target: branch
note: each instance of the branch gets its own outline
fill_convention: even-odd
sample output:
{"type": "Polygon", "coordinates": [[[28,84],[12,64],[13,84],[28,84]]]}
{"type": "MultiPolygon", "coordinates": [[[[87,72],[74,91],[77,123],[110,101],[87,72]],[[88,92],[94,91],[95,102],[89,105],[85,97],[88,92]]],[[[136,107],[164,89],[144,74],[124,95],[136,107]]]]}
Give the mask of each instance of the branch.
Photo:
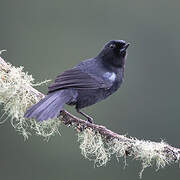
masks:
{"type": "MultiPolygon", "coordinates": [[[[165,165],[179,162],[180,158],[180,148],[175,148],[162,141],[160,142],[154,142],[141,140],[123,135],[120,135],[112,131],[101,125],[93,124],[74,116],[65,110],[61,111],[59,117],[55,119],[50,120],[39,123],[32,119],[24,119],[24,113],[28,107],[37,102],[45,96],[45,95],[36,90],[34,86],[40,85],[47,82],[47,81],[38,84],[34,84],[34,80],[31,75],[29,75],[23,71],[23,67],[15,67],[8,63],[6,63],[0,56],[0,101],[4,106],[4,114],[7,114],[7,117],[11,117],[11,123],[15,129],[21,133],[26,138],[33,133],[43,137],[48,138],[55,134],[59,133],[59,128],[62,123],[67,126],[73,127],[77,131],[78,135],[78,139],[82,155],[90,160],[93,160],[96,166],[104,166],[111,158],[114,154],[117,158],[122,157],[132,156],[135,160],[140,160],[142,164],[142,169],[140,172],[140,178],[144,169],[155,164],[157,169],[161,167],[165,167],[165,165]]],[[[5,120],[1,121],[4,122],[5,120]]]]}

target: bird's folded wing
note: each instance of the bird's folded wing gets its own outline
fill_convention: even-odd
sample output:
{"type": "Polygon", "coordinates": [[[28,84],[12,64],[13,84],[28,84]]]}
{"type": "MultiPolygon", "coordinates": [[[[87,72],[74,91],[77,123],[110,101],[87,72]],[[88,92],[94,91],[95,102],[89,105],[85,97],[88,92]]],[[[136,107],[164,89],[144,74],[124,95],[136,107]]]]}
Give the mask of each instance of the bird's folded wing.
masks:
{"type": "Polygon", "coordinates": [[[75,68],[66,71],[56,77],[55,82],[48,87],[48,93],[49,93],[53,92],[57,90],[73,88],[74,89],[91,89],[106,88],[110,88],[111,86],[111,84],[105,82],[99,77],[94,76],[80,70],[80,69],[75,68]]]}

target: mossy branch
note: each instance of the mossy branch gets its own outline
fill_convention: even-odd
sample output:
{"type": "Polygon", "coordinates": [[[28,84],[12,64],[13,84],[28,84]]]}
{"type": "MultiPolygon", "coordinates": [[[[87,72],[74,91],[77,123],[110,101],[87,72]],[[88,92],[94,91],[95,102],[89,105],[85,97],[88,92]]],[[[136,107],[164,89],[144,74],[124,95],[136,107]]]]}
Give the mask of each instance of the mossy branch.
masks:
{"type": "MultiPolygon", "coordinates": [[[[4,105],[4,114],[10,117],[11,123],[16,130],[23,134],[23,136],[27,139],[29,135],[33,133],[43,137],[48,138],[55,134],[59,133],[59,128],[62,123],[66,125],[74,128],[78,134],[78,140],[80,144],[81,154],[86,158],[94,161],[95,166],[101,166],[105,165],[110,160],[112,155],[115,155],[117,158],[130,156],[134,157],[134,159],[142,161],[142,169],[140,173],[140,178],[144,169],[155,164],[157,169],[166,165],[179,162],[180,158],[180,148],[175,148],[162,141],[160,142],[155,142],[140,140],[115,133],[103,126],[95,124],[92,124],[84,120],[78,118],[72,115],[65,110],[61,111],[60,116],[56,119],[46,121],[39,123],[32,119],[25,119],[24,114],[27,108],[28,107],[37,102],[45,96],[33,87],[41,84],[33,84],[34,80],[31,75],[29,75],[23,71],[23,67],[15,67],[8,63],[6,63],[0,56],[0,103],[4,105]]],[[[5,122],[1,116],[1,123],[5,122]]],[[[46,81],[42,83],[46,83],[46,81]]]]}

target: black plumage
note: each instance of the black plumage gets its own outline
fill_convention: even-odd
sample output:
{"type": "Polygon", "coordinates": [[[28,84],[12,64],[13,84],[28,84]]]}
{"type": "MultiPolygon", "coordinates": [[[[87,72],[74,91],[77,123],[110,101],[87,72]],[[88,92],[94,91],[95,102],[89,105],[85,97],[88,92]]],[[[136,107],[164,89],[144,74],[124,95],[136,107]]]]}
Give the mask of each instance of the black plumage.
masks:
{"type": "Polygon", "coordinates": [[[127,55],[126,51],[129,45],[129,44],[122,40],[114,40],[107,43],[98,55],[94,58],[83,61],[79,64],[71,69],[65,71],[57,76],[53,84],[48,87],[48,95],[30,108],[29,108],[25,114],[25,118],[34,118],[38,121],[41,121],[57,117],[65,104],[74,105],[77,111],[87,118],[92,123],[92,118],[79,110],[84,108],[104,99],[116,91],[120,86],[123,80],[125,63],[126,55],[127,55]]]}

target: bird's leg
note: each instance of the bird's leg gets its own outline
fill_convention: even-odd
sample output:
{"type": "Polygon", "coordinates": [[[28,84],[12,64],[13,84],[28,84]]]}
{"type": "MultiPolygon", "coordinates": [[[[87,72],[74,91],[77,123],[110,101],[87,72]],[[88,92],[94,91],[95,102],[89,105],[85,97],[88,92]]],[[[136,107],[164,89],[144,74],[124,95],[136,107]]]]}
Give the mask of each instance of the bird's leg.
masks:
{"type": "Polygon", "coordinates": [[[83,112],[78,109],[76,109],[78,113],[79,113],[85,117],[86,119],[87,117],[87,120],[91,123],[93,123],[93,118],[89,116],[83,112]]]}

